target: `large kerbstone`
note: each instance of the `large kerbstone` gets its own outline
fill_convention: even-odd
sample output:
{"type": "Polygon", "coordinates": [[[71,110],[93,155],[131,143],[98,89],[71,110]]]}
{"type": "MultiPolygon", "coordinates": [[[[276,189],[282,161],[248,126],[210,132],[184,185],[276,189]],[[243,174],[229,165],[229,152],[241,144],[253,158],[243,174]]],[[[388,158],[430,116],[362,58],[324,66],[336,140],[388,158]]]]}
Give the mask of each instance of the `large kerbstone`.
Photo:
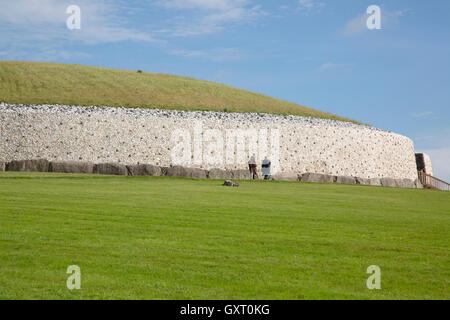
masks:
{"type": "Polygon", "coordinates": [[[162,171],[160,167],[152,165],[146,164],[139,164],[135,165],[128,165],[127,168],[130,176],[160,176],[162,175],[162,171]]]}
{"type": "Polygon", "coordinates": [[[94,168],[94,172],[95,174],[116,175],[128,175],[128,171],[126,166],[121,164],[111,163],[103,163],[101,164],[95,164],[94,168]]]}
{"type": "Polygon", "coordinates": [[[370,184],[370,179],[366,178],[362,178],[358,177],[356,179],[356,184],[365,185],[370,185],[371,183],[370,184]]]}
{"type": "Polygon", "coordinates": [[[306,173],[301,176],[301,181],[304,182],[309,182],[328,183],[332,183],[336,181],[336,177],[331,175],[320,174],[314,173],[306,173]]]}
{"type": "Polygon", "coordinates": [[[400,180],[396,180],[397,186],[397,187],[404,188],[416,188],[415,182],[413,180],[407,179],[402,179],[400,180]]]}
{"type": "Polygon", "coordinates": [[[215,168],[208,171],[208,178],[213,179],[230,179],[245,180],[250,179],[250,174],[248,170],[224,170],[215,168]]]}
{"type": "Polygon", "coordinates": [[[414,182],[415,187],[419,189],[423,189],[423,186],[419,179],[416,179],[414,182]]]}
{"type": "Polygon", "coordinates": [[[67,161],[68,162],[51,161],[49,165],[49,172],[68,173],[73,173],[92,174],[94,170],[94,164],[89,162],[85,162],[67,161]]]}
{"type": "Polygon", "coordinates": [[[219,169],[210,169],[208,173],[208,177],[211,179],[233,179],[234,177],[233,172],[225,170],[219,169]]]}
{"type": "Polygon", "coordinates": [[[207,171],[202,169],[194,168],[187,168],[179,166],[175,166],[167,168],[167,171],[166,175],[169,176],[189,177],[190,178],[199,178],[206,179],[207,177],[207,171]]]}
{"type": "Polygon", "coordinates": [[[395,179],[389,178],[381,178],[381,185],[385,187],[398,187],[397,181],[395,179]]]}
{"type": "Polygon", "coordinates": [[[382,186],[382,183],[380,178],[372,178],[370,179],[369,180],[369,184],[372,186],[382,186]]]}
{"type": "Polygon", "coordinates": [[[357,182],[356,178],[355,177],[339,176],[336,178],[336,182],[338,183],[347,184],[356,184],[357,182]]]}
{"type": "Polygon", "coordinates": [[[13,161],[9,162],[6,166],[6,170],[9,171],[14,171],[35,172],[48,172],[49,170],[49,161],[48,161],[44,159],[37,159],[33,160],[25,160],[13,161]]]}
{"type": "Polygon", "coordinates": [[[294,173],[282,173],[272,176],[273,181],[274,180],[279,181],[300,181],[301,177],[298,174],[294,173]]]}
{"type": "Polygon", "coordinates": [[[249,170],[233,170],[231,171],[233,179],[242,180],[251,179],[249,170]]]}

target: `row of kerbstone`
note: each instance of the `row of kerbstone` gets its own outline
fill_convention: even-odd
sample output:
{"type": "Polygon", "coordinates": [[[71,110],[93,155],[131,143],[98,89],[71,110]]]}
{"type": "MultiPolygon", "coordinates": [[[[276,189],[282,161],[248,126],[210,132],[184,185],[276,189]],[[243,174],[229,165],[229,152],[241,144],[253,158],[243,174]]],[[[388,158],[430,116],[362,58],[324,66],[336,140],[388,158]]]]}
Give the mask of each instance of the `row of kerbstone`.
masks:
{"type": "Polygon", "coordinates": [[[163,167],[147,164],[124,165],[117,163],[102,163],[96,164],[88,162],[66,161],[50,161],[43,159],[37,159],[33,160],[22,160],[7,162],[0,162],[0,171],[42,172],[67,173],[96,174],[134,176],[175,176],[195,178],[226,179],[250,179],[250,172],[246,170],[224,170],[218,169],[206,170],[195,168],[188,168],[180,166],[163,167]]]}
{"type": "MultiPolygon", "coordinates": [[[[38,159],[34,160],[28,160],[12,161],[8,163],[0,162],[0,171],[50,172],[63,173],[99,174],[112,175],[135,176],[174,176],[204,179],[234,179],[241,180],[250,179],[250,175],[248,170],[229,170],[215,169],[207,170],[195,168],[188,168],[180,166],[163,167],[147,164],[126,165],[115,163],[104,163],[96,164],[88,162],[62,161],[50,161],[43,159],[38,159]]],[[[296,174],[291,172],[272,176],[272,180],[326,183],[357,184],[377,186],[407,188],[423,188],[419,180],[382,178],[364,179],[366,178],[336,176],[323,174],[312,173],[296,174]]]]}
{"type": "Polygon", "coordinates": [[[375,178],[369,179],[356,177],[336,176],[323,174],[311,173],[306,173],[302,174],[282,174],[273,176],[273,180],[288,181],[299,181],[303,182],[326,183],[354,184],[376,186],[393,187],[402,188],[423,188],[423,187],[419,180],[383,178],[375,178]]]}

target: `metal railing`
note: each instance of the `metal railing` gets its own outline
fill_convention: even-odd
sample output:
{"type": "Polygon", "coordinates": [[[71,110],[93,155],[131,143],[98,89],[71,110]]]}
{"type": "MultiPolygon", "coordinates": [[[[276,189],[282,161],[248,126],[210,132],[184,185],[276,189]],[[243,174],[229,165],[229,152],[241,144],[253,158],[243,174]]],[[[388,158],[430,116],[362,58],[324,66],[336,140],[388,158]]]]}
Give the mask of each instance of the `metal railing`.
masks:
{"type": "Polygon", "coordinates": [[[436,189],[446,191],[450,191],[450,184],[444,181],[420,171],[418,173],[420,182],[421,182],[424,187],[427,188],[436,189]]]}

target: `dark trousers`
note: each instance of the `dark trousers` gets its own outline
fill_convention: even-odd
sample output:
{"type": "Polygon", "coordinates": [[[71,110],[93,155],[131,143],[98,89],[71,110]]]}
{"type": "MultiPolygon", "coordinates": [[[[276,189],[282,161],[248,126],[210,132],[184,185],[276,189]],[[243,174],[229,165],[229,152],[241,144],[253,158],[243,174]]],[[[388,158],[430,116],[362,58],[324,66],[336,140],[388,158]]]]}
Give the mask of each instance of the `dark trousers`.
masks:
{"type": "Polygon", "coordinates": [[[251,177],[251,179],[256,179],[258,178],[257,167],[255,164],[249,164],[249,169],[251,177]]]}

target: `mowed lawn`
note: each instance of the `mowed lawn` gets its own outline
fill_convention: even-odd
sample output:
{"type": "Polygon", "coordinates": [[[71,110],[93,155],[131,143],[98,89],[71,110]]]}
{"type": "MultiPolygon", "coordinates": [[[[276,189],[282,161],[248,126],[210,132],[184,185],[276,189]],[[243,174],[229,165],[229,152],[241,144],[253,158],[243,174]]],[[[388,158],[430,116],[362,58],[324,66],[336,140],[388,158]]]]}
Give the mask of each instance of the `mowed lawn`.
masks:
{"type": "Polygon", "coordinates": [[[450,261],[449,256],[450,192],[397,189],[348,185],[242,181],[239,188],[221,187],[222,181],[161,177],[121,177],[53,174],[0,173],[0,299],[449,299],[450,261]],[[368,290],[366,268],[377,264],[381,269],[381,290],[368,290]],[[68,265],[78,265],[81,269],[81,290],[67,290],[68,265]]]}

